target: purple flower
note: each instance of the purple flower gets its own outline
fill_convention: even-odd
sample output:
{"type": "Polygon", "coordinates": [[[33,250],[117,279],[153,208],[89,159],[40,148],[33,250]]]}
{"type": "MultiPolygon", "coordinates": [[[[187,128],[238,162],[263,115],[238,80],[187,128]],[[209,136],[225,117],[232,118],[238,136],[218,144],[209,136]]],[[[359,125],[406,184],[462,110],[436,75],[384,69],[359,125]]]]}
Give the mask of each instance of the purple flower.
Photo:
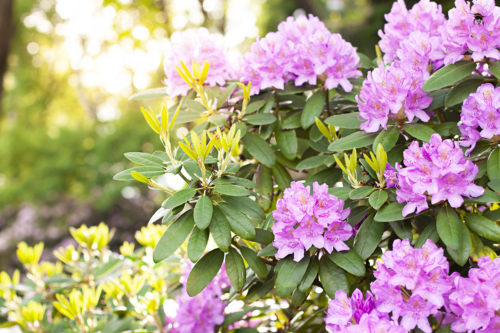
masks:
{"type": "Polygon", "coordinates": [[[184,62],[189,69],[191,69],[192,61],[198,62],[201,64],[205,61],[209,61],[210,67],[205,83],[212,86],[218,85],[223,86],[227,80],[234,77],[225,51],[225,47],[221,36],[210,34],[206,28],[199,28],[196,30],[190,30],[183,32],[175,32],[171,38],[171,45],[169,50],[165,57],[164,64],[164,68],[167,78],[163,81],[167,86],[167,93],[171,96],[186,95],[190,87],[179,75],[174,66],[180,67],[180,61],[184,62]]]}
{"type": "Polygon", "coordinates": [[[478,172],[478,167],[468,159],[464,158],[458,142],[454,142],[448,139],[443,141],[439,134],[433,134],[429,142],[420,147],[418,141],[413,141],[403,153],[405,167],[397,167],[398,173],[396,177],[393,170],[386,172],[384,177],[389,178],[388,183],[397,177],[396,191],[398,203],[407,203],[402,212],[404,217],[416,210],[418,213],[428,208],[427,195],[431,195],[431,203],[435,204],[442,201],[448,201],[452,207],[457,208],[461,206],[464,201],[463,196],[470,197],[480,197],[484,192],[483,188],[474,184],[474,180],[478,172]]]}
{"type": "Polygon", "coordinates": [[[353,311],[351,301],[347,296],[346,292],[342,290],[338,290],[335,294],[335,299],[331,300],[330,299],[327,315],[325,319],[325,323],[329,326],[338,326],[343,329],[350,321],[353,316],[353,311]]]}
{"type": "Polygon", "coordinates": [[[437,308],[436,306],[429,302],[425,300],[421,297],[417,295],[411,297],[408,302],[403,303],[401,314],[402,318],[401,324],[408,332],[418,326],[424,333],[432,333],[432,328],[429,323],[428,316],[436,312],[437,308]]]}
{"type": "Polygon", "coordinates": [[[324,184],[313,183],[313,195],[311,195],[310,187],[304,187],[303,183],[297,182],[292,182],[291,187],[285,190],[283,198],[278,200],[273,216],[276,220],[272,228],[275,235],[274,245],[278,250],[276,257],[281,259],[293,253],[295,261],[299,261],[304,257],[304,252],[314,246],[319,249],[323,248],[331,254],[334,248],[338,251],[349,250],[349,248],[344,242],[353,235],[353,229],[346,221],[351,209],[344,209],[344,202],[336,197],[328,193],[328,185],[324,184]]]}
{"type": "Polygon", "coordinates": [[[387,164],[386,168],[384,172],[384,177],[386,180],[386,184],[387,188],[392,188],[396,186],[398,181],[398,175],[395,169],[388,163],[387,164]]]}
{"type": "Polygon", "coordinates": [[[192,332],[209,333],[213,332],[216,325],[221,325],[224,321],[224,310],[227,304],[221,301],[222,292],[222,288],[230,286],[229,281],[225,272],[225,267],[223,266],[218,274],[203,291],[194,297],[190,297],[187,293],[186,288],[187,277],[192,269],[192,264],[187,262],[184,271],[184,276],[180,279],[183,286],[181,296],[177,297],[177,303],[178,307],[175,316],[166,318],[166,328],[170,328],[169,332],[174,333],[188,333],[192,332]]]}

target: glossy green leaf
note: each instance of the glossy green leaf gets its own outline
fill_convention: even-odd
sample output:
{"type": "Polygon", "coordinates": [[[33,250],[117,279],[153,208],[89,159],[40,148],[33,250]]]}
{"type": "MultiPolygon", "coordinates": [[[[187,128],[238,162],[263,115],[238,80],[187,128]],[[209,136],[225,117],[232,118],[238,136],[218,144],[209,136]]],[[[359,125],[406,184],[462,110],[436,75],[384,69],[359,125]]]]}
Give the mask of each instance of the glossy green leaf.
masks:
{"type": "Polygon", "coordinates": [[[403,209],[406,204],[407,203],[392,203],[390,204],[385,206],[380,209],[375,216],[374,220],[377,222],[390,222],[402,220],[405,218],[402,215],[402,213],[403,209]]]}
{"type": "Polygon", "coordinates": [[[130,153],[125,153],[125,157],[131,161],[138,164],[145,166],[156,167],[162,168],[165,166],[162,159],[154,155],[146,153],[136,152],[132,152],[130,153]]]}
{"type": "Polygon", "coordinates": [[[199,199],[194,209],[194,219],[197,227],[203,230],[207,228],[211,221],[213,210],[213,206],[210,198],[206,195],[202,195],[199,199]]]}
{"type": "Polygon", "coordinates": [[[358,276],[365,276],[366,272],[365,264],[361,258],[355,251],[351,249],[352,250],[337,252],[335,251],[327,255],[330,260],[331,260],[340,267],[353,275],[358,276]]]}
{"type": "Polygon", "coordinates": [[[219,206],[222,210],[226,218],[229,223],[231,230],[237,235],[245,239],[249,240],[253,240],[255,237],[255,228],[249,218],[238,210],[232,206],[225,203],[219,203],[219,206]]]}
{"type": "Polygon", "coordinates": [[[186,289],[189,296],[193,297],[200,293],[212,280],[216,275],[219,271],[221,267],[224,260],[224,253],[218,249],[214,249],[202,257],[194,266],[189,275],[186,285],[186,289]]]}
{"type": "Polygon", "coordinates": [[[365,54],[361,53],[357,52],[359,53],[357,53],[360,58],[360,67],[366,69],[372,69],[373,67],[371,59],[366,56],[365,54]]]}
{"type": "Polygon", "coordinates": [[[162,206],[166,209],[171,209],[183,204],[188,201],[193,197],[196,192],[196,189],[192,188],[186,188],[188,189],[184,189],[177,192],[169,198],[168,199],[162,206]]]}
{"type": "Polygon", "coordinates": [[[300,119],[302,114],[301,111],[290,116],[282,121],[282,128],[285,129],[292,129],[301,127],[300,119]]]}
{"type": "Polygon", "coordinates": [[[311,169],[325,164],[325,159],[329,156],[327,155],[320,155],[316,156],[313,156],[306,159],[302,161],[297,164],[297,170],[302,170],[311,169]]]}
{"type": "Polygon", "coordinates": [[[247,247],[243,246],[241,248],[240,246],[240,251],[243,256],[243,257],[252,270],[255,272],[260,279],[265,280],[268,274],[267,268],[266,265],[262,259],[258,257],[256,253],[251,249],[247,247]]]}
{"type": "Polygon", "coordinates": [[[268,245],[272,243],[274,239],[274,234],[270,231],[258,228],[255,228],[255,237],[252,241],[260,244],[267,245],[268,245]]]}
{"type": "Polygon", "coordinates": [[[433,127],[434,132],[435,131],[443,137],[452,135],[451,134],[450,131],[451,130],[454,128],[458,128],[456,122],[447,122],[439,124],[433,127]]]}
{"type": "Polygon", "coordinates": [[[231,95],[237,87],[238,87],[236,83],[233,83],[224,88],[224,90],[217,98],[217,108],[220,108],[226,101],[231,95]]]}
{"type": "Polygon", "coordinates": [[[191,261],[195,262],[199,260],[205,251],[208,241],[210,233],[208,229],[202,230],[197,227],[195,227],[192,232],[189,238],[188,247],[188,256],[191,261]]]}
{"type": "Polygon", "coordinates": [[[273,198],[273,181],[271,176],[271,172],[270,168],[262,164],[258,166],[258,169],[255,175],[254,181],[258,186],[256,192],[262,196],[256,198],[256,202],[262,207],[265,212],[268,211],[271,206],[273,198]]]}
{"type": "Polygon", "coordinates": [[[306,271],[304,275],[297,288],[302,292],[306,292],[312,285],[318,274],[319,268],[319,260],[317,256],[313,256],[310,260],[306,271]]]}
{"type": "Polygon", "coordinates": [[[363,131],[359,131],[335,141],[331,143],[328,149],[331,151],[339,151],[350,150],[354,148],[358,148],[365,147],[372,145],[378,133],[367,133],[363,131]]]}
{"type": "Polygon", "coordinates": [[[492,152],[488,158],[487,163],[487,170],[488,178],[491,180],[496,180],[500,179],[500,148],[498,148],[493,151],[492,152]]]}
{"type": "Polygon", "coordinates": [[[293,180],[287,169],[280,164],[280,163],[276,162],[276,164],[271,168],[273,176],[274,179],[279,188],[283,191],[291,186],[290,185],[290,184],[293,180]]]}
{"type": "Polygon", "coordinates": [[[260,113],[253,115],[249,116],[246,118],[246,122],[253,125],[266,125],[273,124],[277,120],[275,116],[271,114],[260,113]]]}
{"type": "Polygon", "coordinates": [[[175,252],[184,242],[193,229],[194,225],[194,218],[191,210],[186,212],[168,227],[168,228],[163,234],[157,244],[153,252],[153,259],[155,263],[159,262],[167,258],[175,252]]]}
{"type": "Polygon", "coordinates": [[[401,220],[403,221],[389,222],[389,223],[391,227],[396,234],[400,239],[409,239],[411,242],[413,239],[413,237],[411,220],[401,220]]]}
{"type": "Polygon", "coordinates": [[[349,199],[349,194],[352,190],[352,188],[344,187],[335,187],[337,188],[333,188],[329,189],[329,193],[336,196],[337,197],[342,200],[346,200],[349,199]]]}
{"type": "Polygon", "coordinates": [[[396,162],[400,163],[403,159],[403,153],[407,148],[407,146],[403,144],[399,145],[397,145],[387,153],[388,155],[388,163],[393,167],[395,167],[396,162]]]}
{"type": "Polygon", "coordinates": [[[125,181],[134,180],[134,179],[131,174],[131,171],[135,171],[140,173],[148,178],[151,178],[160,176],[164,174],[165,174],[165,172],[163,168],[158,167],[140,166],[142,167],[136,167],[122,171],[117,174],[113,177],[114,180],[125,181]]]}
{"type": "Polygon", "coordinates": [[[349,292],[349,284],[346,277],[345,273],[341,268],[328,258],[328,256],[324,256],[320,259],[319,276],[320,280],[326,293],[331,299],[335,299],[335,293],[339,290],[344,290],[345,292],[349,292]]]}
{"type": "Polygon", "coordinates": [[[359,256],[364,260],[371,256],[371,255],[375,250],[382,239],[382,235],[384,231],[384,224],[375,222],[373,218],[373,214],[369,215],[359,229],[354,241],[354,249],[359,256]]]}
{"type": "Polygon", "coordinates": [[[389,125],[388,130],[383,130],[378,134],[373,143],[373,149],[375,152],[377,148],[379,143],[383,145],[384,151],[388,152],[394,147],[397,142],[399,138],[399,133],[400,135],[399,128],[396,126],[390,126],[389,125]]]}
{"type": "Polygon", "coordinates": [[[476,68],[475,62],[469,61],[460,61],[453,64],[448,65],[442,68],[430,76],[424,84],[423,89],[424,92],[430,92],[447,86],[455,83],[464,78],[468,75],[472,73],[476,68]]]}
{"type": "Polygon", "coordinates": [[[256,101],[251,103],[247,106],[246,113],[247,114],[253,113],[261,108],[266,104],[266,100],[259,100],[261,101],[256,101]]]}
{"type": "Polygon", "coordinates": [[[222,126],[227,122],[227,118],[224,115],[220,114],[216,114],[209,116],[208,119],[213,125],[221,127],[222,126]]]}
{"type": "Polygon", "coordinates": [[[276,281],[276,291],[279,296],[283,298],[289,296],[298,285],[301,281],[308,267],[309,263],[309,252],[305,252],[305,256],[299,262],[295,262],[292,256],[287,257],[283,265],[280,269],[276,281]]]}
{"type": "Polygon", "coordinates": [[[500,62],[498,61],[490,61],[488,64],[488,69],[496,78],[500,78],[500,62]]]}
{"type": "Polygon", "coordinates": [[[376,190],[376,188],[369,186],[362,186],[364,187],[360,187],[353,190],[349,193],[349,198],[353,200],[357,200],[368,197],[370,194],[376,190]]]}
{"type": "Polygon", "coordinates": [[[342,177],[342,172],[340,169],[336,168],[328,168],[312,175],[308,178],[304,184],[306,186],[311,186],[314,182],[318,182],[320,184],[327,184],[329,188],[333,187],[339,182],[342,177]]]}
{"type": "Polygon", "coordinates": [[[243,187],[236,185],[219,185],[215,186],[214,191],[221,194],[229,196],[246,196],[251,195],[249,191],[243,187]]]}
{"type": "Polygon", "coordinates": [[[280,121],[275,125],[275,137],[277,145],[281,152],[286,158],[290,160],[294,159],[297,154],[298,147],[298,143],[296,133],[294,129],[288,130],[282,130],[280,121]]]}
{"type": "Polygon", "coordinates": [[[486,81],[480,78],[478,79],[472,79],[461,82],[452,88],[450,92],[447,95],[445,99],[445,106],[450,107],[460,103],[461,104],[464,100],[468,98],[471,93],[475,93],[478,87],[486,81]]]}
{"type": "Polygon", "coordinates": [[[353,227],[364,219],[368,215],[373,212],[373,209],[367,206],[357,206],[352,208],[351,207],[351,211],[348,217],[348,223],[353,227]]]}
{"type": "Polygon", "coordinates": [[[210,231],[215,242],[222,251],[227,252],[231,243],[231,231],[229,223],[226,218],[225,215],[219,207],[215,206],[214,208],[211,222],[209,226],[210,231]]]}
{"type": "Polygon", "coordinates": [[[212,181],[212,185],[225,185],[229,184],[241,186],[247,188],[256,188],[257,184],[247,179],[233,176],[224,176],[222,177],[216,178],[216,179],[212,181]]]}
{"type": "Polygon", "coordinates": [[[258,135],[256,134],[247,133],[241,140],[245,147],[252,156],[258,161],[264,164],[269,167],[274,166],[275,162],[274,152],[267,142],[258,135]]]}
{"type": "Polygon", "coordinates": [[[493,221],[483,216],[471,213],[467,213],[465,216],[465,221],[470,230],[474,231],[477,234],[482,237],[495,242],[500,242],[500,227],[493,221]]]}
{"type": "Polygon", "coordinates": [[[348,113],[339,115],[335,115],[326,119],[325,122],[326,124],[342,128],[353,129],[359,129],[362,122],[359,118],[359,112],[350,112],[352,113],[348,113]]]}
{"type": "Polygon", "coordinates": [[[226,272],[232,287],[239,292],[243,287],[246,281],[246,269],[242,258],[238,251],[231,247],[230,247],[228,252],[225,258],[225,264],[226,272]]]}
{"type": "Polygon", "coordinates": [[[467,262],[472,246],[470,234],[465,224],[458,217],[454,209],[448,206],[444,206],[438,212],[436,225],[438,233],[442,241],[446,244],[448,252],[456,263],[462,266],[467,262]]]}
{"type": "Polygon", "coordinates": [[[427,240],[427,239],[431,239],[436,244],[439,240],[439,235],[437,231],[437,227],[435,222],[430,222],[426,227],[420,234],[415,245],[415,248],[420,248],[424,245],[427,240]]]}
{"type": "Polygon", "coordinates": [[[377,190],[371,194],[369,198],[369,202],[372,207],[377,210],[386,202],[388,198],[388,193],[383,190],[377,190]]]}
{"type": "Polygon", "coordinates": [[[319,89],[307,100],[301,115],[301,124],[302,128],[306,129],[315,123],[315,118],[320,116],[323,110],[325,102],[325,92],[323,89],[319,89]]]}
{"type": "Polygon", "coordinates": [[[269,246],[268,244],[265,248],[258,252],[258,256],[260,257],[273,256],[278,252],[278,249],[276,248],[271,244],[269,246]]]}
{"type": "Polygon", "coordinates": [[[407,124],[404,126],[404,130],[410,135],[415,138],[422,141],[429,142],[430,139],[433,134],[435,134],[435,131],[431,128],[425,125],[417,123],[418,124],[407,124]]]}
{"type": "Polygon", "coordinates": [[[159,98],[167,96],[166,87],[161,87],[159,88],[154,88],[142,91],[135,94],[128,98],[130,100],[154,99],[159,98]]]}
{"type": "Polygon", "coordinates": [[[265,218],[265,214],[262,208],[258,204],[258,203],[251,199],[247,197],[239,197],[227,196],[223,195],[222,198],[223,200],[233,207],[237,209],[241,212],[249,216],[250,217],[263,220],[265,218]]]}
{"type": "Polygon", "coordinates": [[[444,102],[447,95],[451,88],[444,88],[446,89],[442,89],[430,92],[427,96],[432,97],[433,99],[430,105],[427,109],[424,109],[424,111],[431,110],[433,110],[444,106],[444,102]]]}
{"type": "Polygon", "coordinates": [[[467,203],[500,203],[500,195],[486,188],[483,195],[479,197],[473,198],[469,198],[464,201],[467,203]]]}

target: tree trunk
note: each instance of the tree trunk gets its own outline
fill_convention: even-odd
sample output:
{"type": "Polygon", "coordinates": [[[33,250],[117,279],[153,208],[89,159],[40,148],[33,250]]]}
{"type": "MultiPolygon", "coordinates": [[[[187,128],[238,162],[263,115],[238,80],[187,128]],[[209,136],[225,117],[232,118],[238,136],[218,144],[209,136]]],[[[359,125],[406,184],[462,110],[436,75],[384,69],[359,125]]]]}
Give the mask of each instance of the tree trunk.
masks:
{"type": "Polygon", "coordinates": [[[9,54],[10,50],[11,40],[14,34],[13,14],[13,0],[0,0],[0,119],[1,117],[2,103],[1,103],[3,92],[3,78],[8,66],[7,61],[9,54]]]}

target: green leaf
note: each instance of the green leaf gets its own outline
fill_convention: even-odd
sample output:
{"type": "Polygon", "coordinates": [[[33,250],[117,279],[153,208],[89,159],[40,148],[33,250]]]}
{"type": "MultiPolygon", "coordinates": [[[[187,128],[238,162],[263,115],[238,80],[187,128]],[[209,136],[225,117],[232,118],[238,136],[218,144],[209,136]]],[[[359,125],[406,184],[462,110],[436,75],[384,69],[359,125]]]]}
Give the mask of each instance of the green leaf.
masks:
{"type": "Polygon", "coordinates": [[[216,114],[209,116],[208,119],[210,122],[216,126],[222,126],[227,122],[227,118],[223,115],[219,114],[216,114]]]}
{"type": "Polygon", "coordinates": [[[383,190],[378,190],[376,191],[370,195],[369,200],[370,205],[375,209],[377,210],[386,202],[388,198],[388,193],[383,190]]]}
{"type": "Polygon", "coordinates": [[[342,87],[341,85],[334,89],[337,91],[339,95],[348,100],[353,102],[357,102],[356,101],[355,97],[360,94],[360,89],[355,87],[354,86],[350,92],[346,92],[342,87]]]}
{"type": "Polygon", "coordinates": [[[202,257],[194,266],[189,275],[186,286],[186,289],[189,296],[193,297],[200,293],[212,280],[216,275],[219,271],[221,267],[224,260],[224,253],[218,249],[214,249],[202,257]]]}
{"type": "Polygon", "coordinates": [[[162,168],[166,165],[163,164],[164,161],[160,158],[156,156],[146,153],[136,152],[133,152],[129,153],[125,153],[126,158],[133,162],[144,166],[157,167],[162,168]]]}
{"type": "Polygon", "coordinates": [[[263,220],[265,218],[265,214],[261,207],[253,200],[247,197],[242,197],[222,196],[222,199],[230,205],[250,217],[263,220]]]}
{"type": "Polygon", "coordinates": [[[234,248],[230,247],[225,259],[225,266],[228,277],[232,287],[237,291],[241,291],[246,281],[246,269],[242,258],[240,254],[234,248]]]}
{"type": "Polygon", "coordinates": [[[349,195],[352,190],[351,188],[347,187],[337,187],[335,188],[331,188],[329,189],[329,193],[336,196],[337,197],[342,200],[346,200],[349,199],[349,195]]]}
{"type": "Polygon", "coordinates": [[[482,196],[474,198],[469,198],[464,201],[467,203],[500,203],[500,195],[486,188],[485,190],[484,188],[484,193],[482,196]]]}
{"type": "Polygon", "coordinates": [[[353,250],[337,252],[335,251],[327,255],[329,259],[346,271],[356,276],[365,276],[366,270],[364,263],[360,256],[353,250]]]}
{"type": "Polygon", "coordinates": [[[227,252],[231,243],[231,231],[229,223],[226,218],[225,215],[219,207],[215,206],[213,211],[212,220],[209,226],[210,231],[215,242],[222,251],[227,252]]]}
{"type": "Polygon", "coordinates": [[[411,242],[413,239],[413,237],[411,220],[402,220],[404,221],[389,222],[389,223],[393,230],[400,239],[409,239],[411,242]]]}
{"type": "Polygon", "coordinates": [[[292,129],[301,127],[300,119],[302,114],[301,111],[290,116],[284,120],[282,122],[282,128],[285,129],[292,129]]]}
{"type": "Polygon", "coordinates": [[[325,92],[323,89],[319,89],[307,100],[301,115],[301,125],[304,130],[308,128],[315,123],[315,117],[319,117],[322,113],[325,102],[325,92]]]}
{"type": "Polygon", "coordinates": [[[206,195],[202,195],[199,199],[194,209],[194,219],[197,227],[203,230],[207,228],[211,221],[213,210],[213,206],[210,198],[206,195]]]}
{"type": "Polygon", "coordinates": [[[287,257],[283,265],[280,269],[276,281],[276,291],[279,296],[283,298],[289,296],[298,285],[301,281],[308,267],[309,263],[309,252],[306,251],[304,257],[299,262],[295,262],[292,256],[287,257]]]}
{"type": "Polygon", "coordinates": [[[440,328],[442,329],[438,329],[435,333],[453,333],[455,332],[451,330],[451,325],[445,325],[447,326],[440,328]]]}
{"type": "Polygon", "coordinates": [[[487,170],[488,178],[491,180],[496,180],[500,179],[500,148],[496,148],[490,155],[488,158],[487,163],[487,170]]]}
{"type": "Polygon", "coordinates": [[[247,179],[233,176],[224,176],[215,179],[212,182],[213,185],[224,185],[229,184],[238,185],[247,188],[257,188],[257,184],[247,179]]]}
{"type": "Polygon", "coordinates": [[[155,263],[157,263],[167,258],[175,252],[184,242],[193,229],[194,225],[194,220],[192,210],[186,212],[168,227],[168,228],[163,234],[157,244],[153,252],[153,259],[155,263]]]}
{"type": "Polygon", "coordinates": [[[289,188],[290,184],[293,180],[289,173],[287,169],[280,164],[280,163],[276,162],[276,164],[271,168],[273,176],[274,179],[279,188],[283,191],[287,188],[289,188]]]}
{"type": "MultiPolygon", "coordinates": [[[[175,122],[176,125],[192,122],[197,120],[201,118],[201,114],[197,112],[187,111],[188,110],[180,112],[179,113],[175,122]]],[[[169,119],[173,119],[174,114],[176,110],[172,110],[169,114],[169,119]]]]}
{"type": "Polygon", "coordinates": [[[207,111],[204,105],[199,101],[190,99],[186,99],[184,102],[184,104],[189,110],[200,113],[207,111]]]}
{"type": "Polygon", "coordinates": [[[487,184],[490,188],[496,192],[500,192],[500,179],[496,179],[496,180],[491,181],[487,184]]]}
{"type": "Polygon", "coordinates": [[[222,210],[226,218],[229,223],[231,230],[237,235],[243,238],[243,239],[252,240],[255,238],[255,228],[249,218],[238,210],[232,206],[225,203],[219,203],[219,206],[222,210]]]}
{"type": "Polygon", "coordinates": [[[258,257],[256,253],[251,249],[247,247],[243,246],[241,248],[240,246],[240,251],[243,256],[243,257],[252,270],[255,272],[260,279],[265,280],[268,274],[267,268],[266,265],[262,259],[258,257]]]}
{"type": "Polygon", "coordinates": [[[359,256],[364,260],[371,256],[371,255],[375,250],[382,239],[382,235],[384,231],[384,224],[375,222],[373,218],[373,214],[369,215],[359,229],[354,241],[354,249],[359,256]]]}
{"type": "Polygon", "coordinates": [[[309,294],[308,292],[301,292],[300,290],[296,289],[295,289],[292,294],[291,301],[293,307],[298,308],[304,303],[306,299],[309,294]]]}
{"type": "Polygon", "coordinates": [[[500,209],[495,209],[497,210],[486,210],[483,214],[483,216],[491,220],[496,221],[500,221],[500,209]]]}
{"type": "Polygon", "coordinates": [[[134,179],[131,174],[131,171],[135,171],[140,173],[148,178],[156,177],[165,174],[165,172],[163,168],[158,167],[140,166],[142,167],[136,167],[122,171],[117,174],[113,177],[114,180],[125,181],[134,180],[134,179]]]}
{"type": "Polygon", "coordinates": [[[470,213],[465,214],[465,221],[470,230],[474,231],[477,234],[482,237],[495,242],[500,242],[500,227],[493,221],[483,216],[470,213]]]}
{"type": "Polygon", "coordinates": [[[357,52],[359,53],[357,53],[360,58],[360,67],[366,69],[372,69],[373,67],[371,59],[367,58],[369,57],[362,53],[357,52]]]}
{"type": "Polygon", "coordinates": [[[368,197],[371,193],[375,191],[376,189],[370,186],[364,186],[355,189],[350,192],[349,197],[352,200],[357,200],[368,197]]]}
{"type": "Polygon", "coordinates": [[[456,122],[446,122],[444,123],[438,124],[432,128],[435,131],[443,137],[451,135],[450,130],[454,128],[458,128],[456,122]]]}
{"type": "Polygon", "coordinates": [[[396,126],[390,126],[387,130],[383,130],[375,139],[373,143],[373,149],[375,152],[377,148],[379,143],[383,145],[384,151],[388,152],[394,147],[398,140],[399,136],[399,128],[396,126]]]}
{"type": "Polygon", "coordinates": [[[263,249],[258,252],[258,256],[260,257],[273,256],[278,252],[278,249],[276,248],[271,244],[269,245],[268,245],[263,249]]]}
{"type": "Polygon", "coordinates": [[[254,112],[258,110],[266,104],[266,100],[262,100],[254,102],[253,102],[248,105],[246,110],[246,114],[249,114],[254,112]]]}
{"type": "Polygon", "coordinates": [[[451,88],[445,88],[447,89],[442,89],[430,92],[430,93],[426,96],[434,98],[433,99],[430,106],[426,109],[424,109],[424,111],[431,110],[433,110],[444,106],[444,102],[447,95],[451,88]]]}
{"type": "Polygon", "coordinates": [[[339,151],[350,150],[354,148],[358,148],[365,147],[372,145],[378,133],[367,133],[363,131],[359,131],[352,134],[335,141],[327,148],[331,151],[339,151]]]}
{"type": "Polygon", "coordinates": [[[391,166],[395,167],[396,162],[400,163],[403,159],[403,153],[407,148],[407,146],[403,144],[399,145],[397,145],[389,152],[388,153],[388,162],[391,166]]]}
{"type": "Polygon", "coordinates": [[[293,160],[297,154],[298,147],[298,143],[295,130],[281,130],[281,122],[278,122],[275,127],[275,137],[277,145],[283,155],[289,160],[293,160]]]}
{"type": "Polygon", "coordinates": [[[248,133],[241,139],[245,147],[248,151],[255,159],[269,167],[274,166],[275,162],[274,152],[267,142],[258,135],[255,134],[248,133]]]}
{"type": "Polygon", "coordinates": [[[424,142],[429,142],[430,139],[432,135],[436,133],[433,129],[425,125],[421,124],[407,124],[404,126],[404,130],[410,135],[419,140],[426,141],[424,142]]]}
{"type": "Polygon", "coordinates": [[[274,234],[271,232],[270,231],[258,228],[255,228],[255,233],[256,235],[252,242],[254,242],[265,245],[268,245],[272,243],[274,239],[274,234]]]}
{"type": "Polygon", "coordinates": [[[303,277],[298,286],[298,290],[302,292],[306,292],[311,286],[316,278],[319,270],[319,260],[317,256],[313,256],[310,260],[306,271],[303,277]]]}
{"type": "Polygon", "coordinates": [[[254,180],[258,186],[256,192],[262,196],[256,198],[256,202],[262,207],[264,211],[268,211],[271,206],[273,197],[273,181],[271,176],[271,172],[270,168],[262,164],[258,166],[258,168],[254,180]]]}
{"type": "Polygon", "coordinates": [[[226,87],[222,93],[218,96],[217,101],[217,108],[220,108],[224,103],[230,97],[233,92],[237,87],[237,85],[238,84],[234,83],[226,87]]]}
{"type": "Polygon", "coordinates": [[[271,114],[267,113],[260,113],[253,115],[249,116],[245,119],[247,123],[254,125],[266,125],[273,124],[277,120],[275,116],[271,114]]]}
{"type": "Polygon", "coordinates": [[[423,89],[424,92],[430,92],[447,86],[457,82],[473,72],[476,68],[475,62],[469,61],[460,61],[453,64],[448,65],[442,68],[430,76],[424,84],[423,89]]]}
{"type": "Polygon", "coordinates": [[[152,99],[159,98],[167,96],[166,87],[162,87],[158,88],[154,88],[139,92],[129,97],[129,100],[133,100],[152,99]]]}
{"type": "Polygon", "coordinates": [[[215,186],[214,191],[218,193],[230,196],[246,196],[251,195],[249,191],[243,187],[236,185],[219,185],[215,186]]]}
{"type": "Polygon", "coordinates": [[[454,209],[448,206],[444,206],[439,211],[437,217],[437,222],[436,224],[438,233],[441,239],[446,244],[448,252],[456,263],[462,266],[467,262],[472,246],[470,233],[465,225],[458,217],[454,209]]]}
{"type": "Polygon", "coordinates": [[[359,129],[362,122],[359,118],[359,112],[353,112],[351,113],[342,114],[338,115],[335,115],[326,119],[325,122],[326,124],[342,128],[353,129],[359,129]]]}
{"type": "Polygon", "coordinates": [[[268,280],[264,282],[260,282],[260,281],[255,284],[250,288],[246,297],[245,300],[247,303],[251,303],[256,301],[266,296],[274,287],[275,277],[273,276],[268,279],[268,280]]]}
{"type": "Polygon", "coordinates": [[[302,161],[297,164],[297,170],[302,170],[311,169],[325,164],[325,159],[329,156],[327,155],[316,155],[318,156],[313,156],[306,159],[302,161]]]}
{"type": "Polygon", "coordinates": [[[324,256],[320,259],[319,276],[320,280],[326,293],[331,299],[335,299],[335,293],[339,290],[343,290],[349,293],[349,284],[346,276],[343,270],[326,256],[324,256]]]}
{"type": "Polygon", "coordinates": [[[405,218],[402,215],[402,213],[403,209],[406,204],[407,203],[392,203],[388,205],[383,207],[379,210],[375,216],[374,220],[378,222],[390,222],[402,220],[405,218]]]}
{"type": "Polygon", "coordinates": [[[312,175],[308,178],[304,184],[306,186],[311,186],[314,182],[318,182],[320,184],[327,184],[329,188],[331,188],[335,186],[337,182],[339,182],[342,177],[342,172],[340,169],[334,168],[328,168],[312,175]]]}
{"type": "Polygon", "coordinates": [[[348,223],[353,227],[366,217],[372,212],[373,212],[373,209],[367,206],[357,206],[352,208],[351,207],[351,211],[348,217],[348,223]]]}
{"type": "Polygon", "coordinates": [[[168,199],[162,206],[166,209],[171,209],[183,204],[188,201],[193,197],[196,192],[196,188],[186,188],[188,189],[184,189],[177,192],[169,198],[168,199]]]}
{"type": "Polygon", "coordinates": [[[424,245],[427,240],[427,239],[431,239],[436,244],[439,240],[439,235],[437,231],[437,227],[435,222],[430,222],[426,227],[420,234],[415,245],[415,248],[420,248],[424,245]]]}
{"type": "Polygon", "coordinates": [[[500,62],[498,61],[490,61],[488,65],[488,68],[489,70],[496,78],[500,78],[500,62]]]}
{"type": "Polygon", "coordinates": [[[455,105],[460,104],[466,99],[468,98],[471,93],[475,93],[478,87],[485,82],[482,78],[477,79],[472,79],[461,82],[452,88],[450,92],[447,95],[445,99],[445,107],[451,107],[455,105]]]}
{"type": "Polygon", "coordinates": [[[191,261],[195,262],[199,260],[205,251],[208,241],[210,233],[208,229],[202,230],[197,227],[196,226],[193,230],[189,239],[188,246],[187,251],[188,249],[188,256],[191,261]]]}

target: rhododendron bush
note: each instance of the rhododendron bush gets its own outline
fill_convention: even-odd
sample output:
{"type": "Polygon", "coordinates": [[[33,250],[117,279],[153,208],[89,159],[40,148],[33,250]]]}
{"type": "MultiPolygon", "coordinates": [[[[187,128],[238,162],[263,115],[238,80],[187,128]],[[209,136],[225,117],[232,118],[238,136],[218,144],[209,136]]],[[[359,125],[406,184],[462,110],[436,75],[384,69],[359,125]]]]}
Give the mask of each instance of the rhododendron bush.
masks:
{"type": "Polygon", "coordinates": [[[125,155],[138,166],[116,174],[116,181],[139,181],[165,199],[159,208],[135,238],[144,247],[135,250],[132,244],[123,244],[120,255],[106,248],[111,234],[104,225],[72,231],[79,246],[58,250],[59,264],[39,263],[39,248],[21,244],[18,253],[27,271],[26,277],[0,275],[2,310],[8,320],[4,325],[17,324],[27,332],[318,332],[395,333],[418,332],[500,332],[500,169],[500,8],[491,0],[458,1],[446,16],[438,3],[422,0],[409,9],[402,0],[394,3],[380,36],[376,59],[369,59],[312,15],[286,19],[276,30],[259,39],[235,62],[230,62],[222,40],[204,29],[176,33],[171,39],[171,51],[165,55],[165,86],[131,96],[147,105],[140,112],[166,149],[152,153],[132,152],[125,155]],[[178,143],[174,126],[181,124],[189,130],[178,143]]]}

